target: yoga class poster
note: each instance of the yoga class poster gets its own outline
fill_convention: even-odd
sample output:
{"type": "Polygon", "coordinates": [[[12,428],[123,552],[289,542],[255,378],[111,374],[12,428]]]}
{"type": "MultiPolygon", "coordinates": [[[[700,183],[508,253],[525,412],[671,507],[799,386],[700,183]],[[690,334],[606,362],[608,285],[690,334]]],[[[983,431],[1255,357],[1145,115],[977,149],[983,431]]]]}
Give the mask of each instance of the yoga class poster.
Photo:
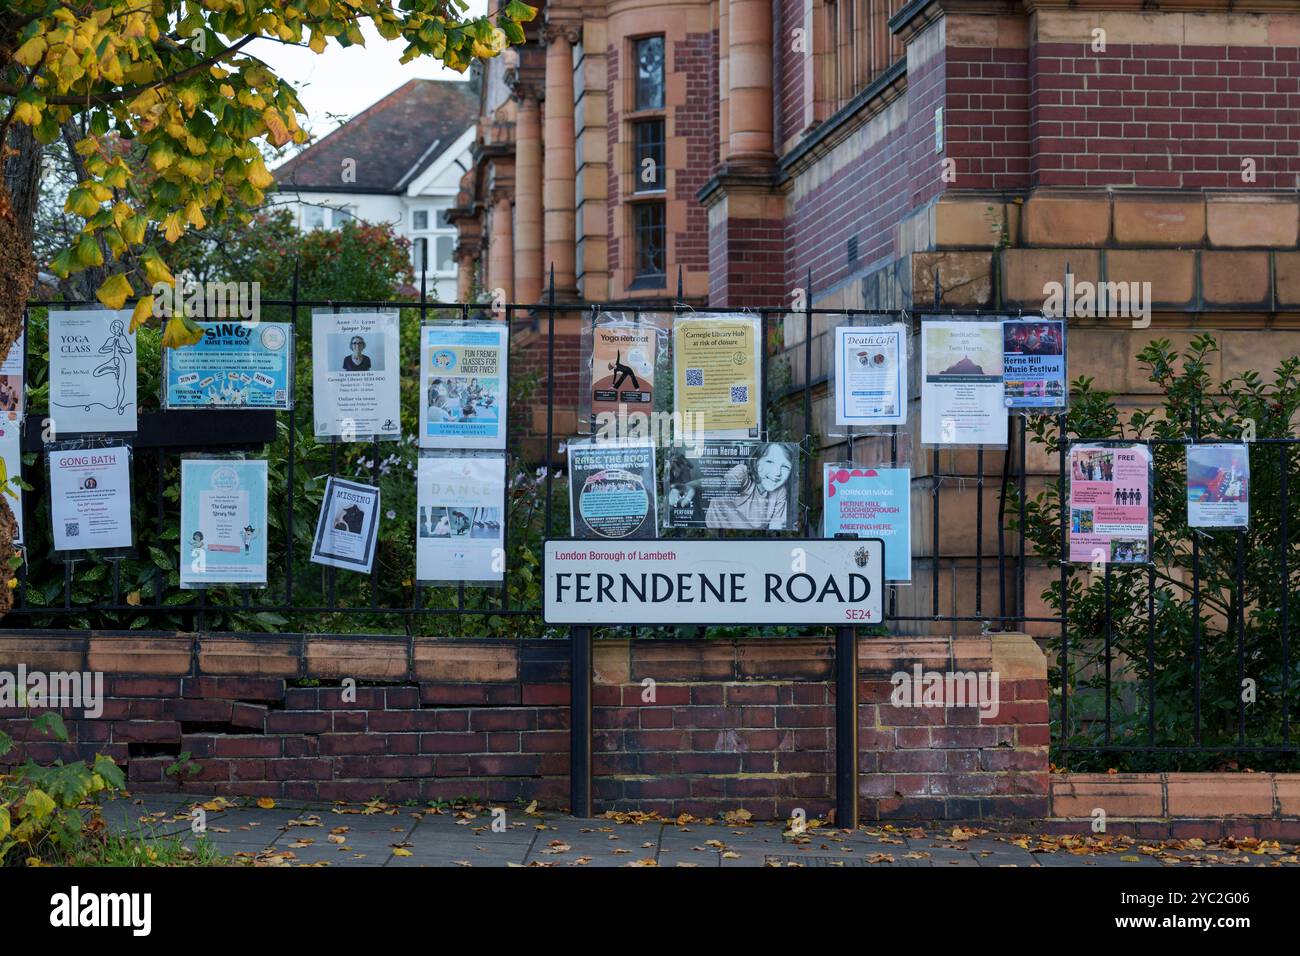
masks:
{"type": "Polygon", "coordinates": [[[591,388],[591,428],[598,428],[601,421],[624,420],[628,414],[649,414],[653,407],[654,378],[659,334],[657,326],[647,324],[616,323],[596,325],[592,331],[591,388]]]}
{"type": "Polygon", "coordinates": [[[219,459],[183,459],[181,473],[181,587],[198,587],[228,583],[265,585],[267,577],[267,487],[268,469],[266,460],[219,459]]]}
{"type": "Polygon", "coordinates": [[[135,334],[129,331],[131,313],[124,311],[96,310],[74,311],[52,309],[49,313],[49,406],[54,434],[117,432],[135,432],[137,428],[137,360],[135,334]]]}

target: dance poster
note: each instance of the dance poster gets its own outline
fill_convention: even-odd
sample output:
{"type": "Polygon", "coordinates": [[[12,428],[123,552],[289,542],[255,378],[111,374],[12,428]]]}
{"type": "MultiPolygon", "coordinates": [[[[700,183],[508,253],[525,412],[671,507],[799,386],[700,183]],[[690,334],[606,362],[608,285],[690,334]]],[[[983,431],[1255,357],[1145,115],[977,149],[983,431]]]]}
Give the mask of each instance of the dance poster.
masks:
{"type": "Polygon", "coordinates": [[[49,451],[50,491],[50,506],[54,547],[55,552],[128,548],[132,546],[130,449],[125,444],[105,447],[49,451]]]}
{"type": "Polygon", "coordinates": [[[181,587],[203,587],[211,584],[236,583],[265,585],[267,577],[267,462],[263,460],[183,459],[181,474],[181,587]]]}
{"type": "Polygon", "coordinates": [[[11,422],[18,422],[22,421],[25,404],[24,369],[24,335],[20,334],[0,365],[0,419],[11,422]]]}
{"type": "Polygon", "coordinates": [[[426,325],[421,330],[421,393],[419,427],[419,444],[421,448],[474,449],[505,449],[505,413],[504,409],[508,344],[508,331],[504,323],[480,323],[472,325],[426,325]]]}
{"type": "Polygon", "coordinates": [[[313,317],[313,406],[316,436],[351,441],[373,438],[393,440],[401,437],[400,414],[400,376],[398,315],[394,312],[373,313],[316,313],[313,317]]]}
{"type": "Polygon", "coordinates": [[[824,537],[833,538],[841,534],[850,534],[856,537],[883,539],[885,551],[885,578],[891,581],[911,581],[910,491],[912,471],[907,467],[867,468],[827,463],[824,467],[824,537]]]}
{"type": "Polygon", "coordinates": [[[922,351],[922,443],[927,444],[976,445],[981,444],[1005,445],[1007,440],[1007,413],[1003,401],[1003,356],[1002,323],[981,321],[927,321],[921,327],[922,351]]]}
{"type": "Polygon", "coordinates": [[[418,495],[417,580],[433,582],[501,582],[504,574],[504,540],[505,458],[498,456],[464,457],[420,457],[417,477],[418,495]]]}
{"type": "Polygon", "coordinates": [[[1249,523],[1250,464],[1248,445],[1231,443],[1191,445],[1186,448],[1186,486],[1189,527],[1246,528],[1249,523]]]}
{"type": "Polygon", "coordinates": [[[292,402],[293,370],[293,327],[290,323],[199,322],[204,337],[191,346],[163,349],[164,407],[168,409],[233,408],[288,410],[292,402]]]}
{"type": "Polygon", "coordinates": [[[376,546],[381,493],[378,488],[331,476],[327,481],[312,547],[310,560],[315,563],[369,573],[372,568],[376,546]]]}
{"type": "Polygon", "coordinates": [[[591,409],[593,430],[604,422],[618,422],[633,414],[649,414],[653,407],[654,376],[659,332],[655,325],[619,324],[595,325],[592,334],[591,409]]]}
{"type": "Polygon", "coordinates": [[[675,446],[670,449],[666,472],[663,512],[665,527],[781,531],[796,530],[799,519],[798,497],[799,446],[794,443],[747,441],[704,441],[697,447],[675,446]]]}
{"type": "Polygon", "coordinates": [[[581,446],[570,443],[568,447],[571,533],[575,538],[629,539],[657,537],[655,451],[652,444],[596,444],[581,446]]]}
{"type": "Polygon", "coordinates": [[[49,406],[55,435],[95,432],[135,432],[137,427],[137,404],[136,397],[137,359],[134,333],[129,332],[130,312],[103,310],[69,311],[52,309],[49,313],[49,406]]]}
{"type": "Polygon", "coordinates": [[[1067,391],[1066,383],[1065,320],[1036,318],[1028,320],[1005,320],[1003,324],[1005,406],[1014,410],[1057,409],[1065,407],[1067,391]]]}
{"type": "Polygon", "coordinates": [[[1150,480],[1151,458],[1149,449],[1142,445],[1074,445],[1069,448],[1069,560],[1073,562],[1131,564],[1147,563],[1150,559],[1150,480]]]}
{"type": "Polygon", "coordinates": [[[706,435],[711,438],[743,438],[756,436],[759,422],[761,362],[759,320],[755,317],[704,316],[678,317],[673,326],[674,405],[686,435],[706,435]]]}
{"type": "Polygon", "coordinates": [[[908,390],[907,329],[902,323],[877,327],[841,326],[834,329],[835,357],[835,425],[861,427],[899,425],[906,422],[908,390]]]}

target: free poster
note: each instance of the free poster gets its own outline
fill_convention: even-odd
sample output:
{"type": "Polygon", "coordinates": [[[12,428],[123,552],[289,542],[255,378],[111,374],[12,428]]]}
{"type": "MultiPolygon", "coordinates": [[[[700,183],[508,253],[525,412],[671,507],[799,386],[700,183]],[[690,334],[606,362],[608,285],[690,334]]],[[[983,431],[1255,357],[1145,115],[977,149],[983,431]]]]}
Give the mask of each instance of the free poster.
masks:
{"type": "Polygon", "coordinates": [[[425,581],[501,582],[504,570],[503,550],[505,476],[505,459],[501,457],[420,457],[418,475],[417,580],[425,581]]]}
{"type": "Polygon", "coordinates": [[[51,520],[55,552],[128,548],[132,546],[130,450],[126,445],[49,451],[51,520]]]}
{"type": "Polygon", "coordinates": [[[238,408],[289,410],[292,399],[293,329],[289,323],[199,322],[204,337],[191,346],[163,349],[164,407],[168,409],[238,408]]]}
{"type": "Polygon", "coordinates": [[[998,322],[970,321],[924,321],[921,328],[922,350],[922,443],[929,444],[970,445],[982,444],[1005,445],[1007,440],[1007,415],[1003,400],[1003,357],[1002,324],[998,322]]]}
{"type": "Polygon", "coordinates": [[[25,405],[24,368],[24,335],[20,334],[0,365],[0,419],[12,422],[22,421],[25,405]]]}
{"type": "Polygon", "coordinates": [[[357,483],[331,476],[327,481],[312,547],[310,560],[319,564],[369,573],[372,567],[377,539],[380,492],[377,487],[357,483]]]}
{"type": "Polygon", "coordinates": [[[592,331],[591,386],[591,428],[598,428],[602,421],[616,422],[631,414],[649,414],[653,407],[654,376],[659,336],[659,329],[651,324],[597,324],[592,331]]]}
{"type": "Polygon", "coordinates": [[[882,426],[904,424],[906,420],[908,387],[907,376],[907,327],[900,324],[879,327],[839,326],[834,331],[835,353],[835,424],[843,426],[882,426]]]}
{"type": "Polygon", "coordinates": [[[228,583],[265,584],[267,576],[267,462],[263,460],[183,459],[182,463],[181,550],[181,587],[201,587],[211,584],[228,583]]]}
{"type": "Polygon", "coordinates": [[[1150,561],[1150,476],[1151,456],[1148,448],[1141,445],[1108,446],[1092,445],[1074,445],[1069,448],[1069,560],[1073,562],[1142,564],[1150,561]]]}
{"type": "Polygon", "coordinates": [[[349,441],[365,438],[400,439],[400,372],[398,319],[396,313],[318,313],[313,316],[313,405],[316,435],[349,441]]]}
{"type": "Polygon", "coordinates": [[[1013,409],[1045,409],[1064,408],[1066,401],[1065,321],[1058,319],[1035,319],[1026,320],[1007,320],[1003,322],[1003,363],[1006,407],[1013,409]]]}
{"type": "Polygon", "coordinates": [[[673,328],[674,404],[686,435],[704,434],[712,438],[747,438],[756,435],[759,420],[761,363],[759,321],[752,317],[702,316],[676,319],[673,328]]]}
{"type": "Polygon", "coordinates": [[[695,447],[673,446],[666,471],[663,514],[665,528],[721,528],[776,531],[794,530],[798,525],[798,477],[799,445],[792,443],[745,441],[706,441],[695,447]]]}
{"type": "Polygon", "coordinates": [[[480,323],[472,325],[426,325],[421,330],[421,390],[419,426],[421,448],[480,449],[505,449],[504,387],[506,382],[507,345],[508,331],[504,323],[480,323]]]}
{"type": "Polygon", "coordinates": [[[1248,448],[1245,444],[1204,444],[1188,446],[1186,450],[1188,524],[1192,527],[1225,527],[1246,528],[1249,523],[1249,502],[1250,468],[1248,448]]]}
{"type": "Polygon", "coordinates": [[[862,538],[880,538],[884,543],[886,580],[911,581],[910,493],[911,469],[907,467],[866,468],[826,463],[824,467],[824,537],[833,538],[842,533],[862,538]]]}
{"type": "Polygon", "coordinates": [[[49,314],[49,406],[55,434],[98,432],[135,432],[137,427],[136,379],[137,375],[137,358],[134,332],[129,332],[130,312],[99,310],[76,311],[51,310],[49,314]]]}
{"type": "Polygon", "coordinates": [[[7,502],[15,517],[17,525],[17,536],[14,543],[21,545],[24,541],[23,526],[22,490],[16,483],[21,477],[21,446],[20,425],[16,422],[0,420],[0,456],[5,468],[7,502]]]}
{"type": "Polygon", "coordinates": [[[616,539],[653,538],[657,536],[654,446],[649,444],[595,444],[586,446],[568,445],[571,528],[573,537],[616,539]]]}

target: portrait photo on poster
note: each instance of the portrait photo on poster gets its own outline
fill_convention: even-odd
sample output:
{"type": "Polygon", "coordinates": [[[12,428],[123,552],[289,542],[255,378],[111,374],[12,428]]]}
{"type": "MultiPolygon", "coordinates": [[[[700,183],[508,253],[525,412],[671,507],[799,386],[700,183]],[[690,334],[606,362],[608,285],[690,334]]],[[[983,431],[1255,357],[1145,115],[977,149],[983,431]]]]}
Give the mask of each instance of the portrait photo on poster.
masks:
{"type": "Polygon", "coordinates": [[[315,563],[367,573],[372,569],[376,547],[380,508],[380,493],[379,488],[331,476],[327,480],[312,546],[310,560],[315,563]]]}
{"type": "Polygon", "coordinates": [[[51,309],[49,313],[49,400],[50,416],[57,434],[132,432],[137,431],[137,360],[135,334],[129,331],[131,312],[97,309],[73,311],[51,309]]]}
{"type": "Polygon", "coordinates": [[[799,446],[794,443],[750,441],[706,441],[697,446],[672,446],[668,448],[661,505],[664,528],[695,528],[786,531],[799,527],[799,446]]]}
{"type": "Polygon", "coordinates": [[[421,448],[462,449],[505,449],[505,415],[508,351],[507,330],[503,323],[428,324],[421,328],[419,444],[421,448]]]}
{"type": "Polygon", "coordinates": [[[655,538],[658,534],[656,500],[655,446],[647,443],[596,443],[581,445],[570,442],[568,446],[571,534],[576,538],[629,539],[655,538]]]}
{"type": "Polygon", "coordinates": [[[318,438],[331,438],[343,441],[390,440],[400,438],[400,341],[397,312],[348,312],[316,311],[312,321],[313,401],[315,432],[318,438]]]}
{"type": "Polygon", "coordinates": [[[287,410],[292,407],[293,371],[293,326],[288,323],[223,321],[197,323],[204,333],[199,341],[183,348],[162,349],[163,371],[163,407],[169,409],[220,408],[243,408],[287,410]]]}

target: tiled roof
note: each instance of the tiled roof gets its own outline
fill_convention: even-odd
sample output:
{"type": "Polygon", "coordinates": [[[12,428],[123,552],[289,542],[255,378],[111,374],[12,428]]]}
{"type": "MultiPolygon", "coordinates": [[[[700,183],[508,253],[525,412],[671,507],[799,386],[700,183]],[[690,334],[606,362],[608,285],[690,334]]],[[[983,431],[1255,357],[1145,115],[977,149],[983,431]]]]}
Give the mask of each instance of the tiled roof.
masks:
{"type": "Polygon", "coordinates": [[[274,175],[281,188],[326,190],[336,192],[399,193],[476,121],[479,99],[472,83],[414,78],[274,170],[274,175]],[[345,159],[355,160],[355,182],[342,182],[342,173],[345,159]]]}

